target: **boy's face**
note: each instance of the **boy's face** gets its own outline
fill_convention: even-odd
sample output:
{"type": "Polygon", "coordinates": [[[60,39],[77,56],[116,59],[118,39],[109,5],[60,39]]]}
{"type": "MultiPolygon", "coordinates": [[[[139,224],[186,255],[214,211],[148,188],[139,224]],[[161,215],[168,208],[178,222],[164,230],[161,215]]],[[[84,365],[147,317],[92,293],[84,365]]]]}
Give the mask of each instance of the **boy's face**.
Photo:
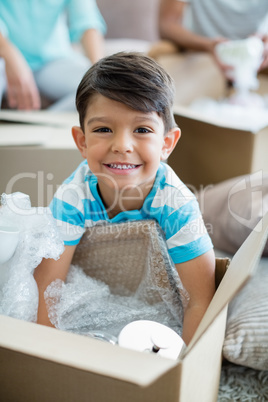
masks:
{"type": "Polygon", "coordinates": [[[124,104],[97,94],[91,101],[88,107],[85,119],[84,134],[80,127],[73,127],[73,136],[77,146],[84,158],[86,158],[90,169],[98,178],[99,189],[104,199],[106,193],[112,190],[119,191],[127,191],[135,188],[145,196],[150,192],[161,160],[165,160],[173,149],[179,137],[180,132],[177,128],[164,135],[164,124],[162,118],[155,112],[145,113],[134,110],[124,104]]]}

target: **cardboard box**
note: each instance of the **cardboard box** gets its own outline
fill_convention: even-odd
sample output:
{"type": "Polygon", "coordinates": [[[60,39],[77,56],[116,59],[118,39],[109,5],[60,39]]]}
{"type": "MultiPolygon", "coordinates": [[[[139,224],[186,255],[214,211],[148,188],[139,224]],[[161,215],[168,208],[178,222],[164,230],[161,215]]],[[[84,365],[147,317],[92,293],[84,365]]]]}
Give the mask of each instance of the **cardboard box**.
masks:
{"type": "Polygon", "coordinates": [[[185,352],[181,360],[171,360],[152,354],[133,351],[99,341],[31,323],[21,321],[0,315],[0,400],[22,402],[43,402],[47,401],[68,402],[78,401],[103,402],[185,402],[216,401],[217,397],[221,366],[221,359],[226,320],[226,308],[228,303],[245,284],[257,268],[259,258],[267,238],[268,230],[268,214],[266,214],[235,255],[208,309],[185,352]]]}
{"type": "Polygon", "coordinates": [[[176,107],[175,112],[175,119],[182,132],[181,138],[175,149],[169,158],[168,163],[174,170],[185,184],[192,188],[197,189],[235,177],[260,171],[268,171],[268,160],[267,156],[268,142],[268,127],[265,127],[257,132],[243,130],[221,125],[211,121],[206,121],[199,116],[185,108],[181,107],[176,107]]]}
{"type": "Polygon", "coordinates": [[[57,188],[77,167],[82,160],[83,160],[73,140],[71,132],[71,127],[78,124],[78,117],[77,113],[56,113],[44,111],[28,112],[19,112],[0,110],[0,195],[4,192],[9,194],[18,191],[28,194],[31,198],[32,206],[47,206],[51,200],[57,188]]]}
{"type": "MultiPolygon", "coordinates": [[[[181,139],[170,157],[168,162],[184,183],[198,190],[203,186],[214,184],[233,177],[256,172],[260,170],[268,171],[268,160],[267,156],[268,142],[268,125],[255,129],[241,128],[230,119],[223,122],[219,120],[218,115],[211,118],[206,117],[190,109],[189,106],[194,99],[206,97],[217,100],[227,97],[230,93],[221,74],[209,56],[205,54],[191,53],[186,56],[181,54],[166,55],[158,58],[159,63],[168,71],[175,81],[176,91],[176,98],[174,110],[175,119],[182,132],[181,139]]],[[[268,75],[259,75],[259,86],[258,93],[263,95],[268,93],[268,75]]]]}

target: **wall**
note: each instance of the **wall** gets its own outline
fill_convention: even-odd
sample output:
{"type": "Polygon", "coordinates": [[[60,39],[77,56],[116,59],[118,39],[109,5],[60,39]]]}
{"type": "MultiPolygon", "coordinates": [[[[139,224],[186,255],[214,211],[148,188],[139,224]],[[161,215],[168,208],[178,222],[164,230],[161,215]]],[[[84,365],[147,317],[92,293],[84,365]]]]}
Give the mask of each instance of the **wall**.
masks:
{"type": "Polygon", "coordinates": [[[144,40],[152,42],[158,40],[158,8],[159,0],[97,0],[98,6],[107,24],[107,33],[106,38],[112,39],[119,38],[130,38],[144,40]]]}

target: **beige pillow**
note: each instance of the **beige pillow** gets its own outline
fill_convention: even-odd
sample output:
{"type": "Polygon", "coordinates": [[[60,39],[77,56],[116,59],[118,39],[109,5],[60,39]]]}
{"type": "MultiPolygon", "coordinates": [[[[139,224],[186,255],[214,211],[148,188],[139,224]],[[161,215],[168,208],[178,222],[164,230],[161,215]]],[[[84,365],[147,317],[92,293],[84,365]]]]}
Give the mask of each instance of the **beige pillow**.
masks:
{"type": "MultiPolygon", "coordinates": [[[[215,185],[208,186],[198,193],[198,198],[203,217],[215,247],[229,253],[234,254],[242,244],[251,231],[262,217],[268,210],[268,174],[260,171],[253,174],[236,177],[225,181],[215,185]]],[[[268,241],[262,254],[268,256],[268,241]]]]}
{"type": "Polygon", "coordinates": [[[268,370],[268,258],[262,258],[260,264],[258,271],[256,274],[240,292],[229,305],[226,332],[223,348],[223,356],[228,360],[234,363],[260,370],[268,370]]]}

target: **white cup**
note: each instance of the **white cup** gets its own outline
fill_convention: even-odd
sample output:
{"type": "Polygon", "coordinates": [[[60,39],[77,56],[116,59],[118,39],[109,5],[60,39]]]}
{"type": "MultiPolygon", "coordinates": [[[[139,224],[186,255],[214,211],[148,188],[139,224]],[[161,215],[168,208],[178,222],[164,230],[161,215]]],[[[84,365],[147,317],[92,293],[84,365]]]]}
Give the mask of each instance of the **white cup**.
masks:
{"type": "Polygon", "coordinates": [[[15,251],[19,241],[19,230],[17,227],[13,226],[0,226],[0,264],[2,264],[8,261],[13,255],[15,251]]]}

